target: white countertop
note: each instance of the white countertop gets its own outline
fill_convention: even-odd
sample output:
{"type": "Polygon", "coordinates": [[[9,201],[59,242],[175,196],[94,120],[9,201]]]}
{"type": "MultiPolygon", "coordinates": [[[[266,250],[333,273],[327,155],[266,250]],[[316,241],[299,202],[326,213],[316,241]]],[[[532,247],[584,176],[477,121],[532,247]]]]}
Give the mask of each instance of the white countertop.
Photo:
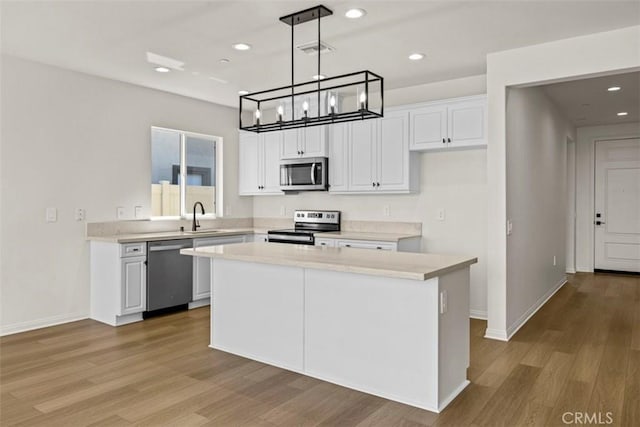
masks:
{"type": "Polygon", "coordinates": [[[181,254],[185,255],[233,260],[336,271],[417,280],[426,280],[468,266],[477,262],[477,258],[468,256],[402,252],[379,251],[367,249],[345,248],[334,248],[330,247],[257,242],[239,244],[203,247],[194,249],[181,249],[181,254]]]}
{"type": "Polygon", "coordinates": [[[185,239],[219,237],[247,234],[262,233],[266,233],[266,230],[259,230],[251,228],[242,228],[240,229],[220,229],[202,230],[195,233],[191,232],[172,231],[140,233],[122,234],[102,236],[87,236],[88,240],[109,242],[118,243],[127,243],[151,241],[185,239]]]}

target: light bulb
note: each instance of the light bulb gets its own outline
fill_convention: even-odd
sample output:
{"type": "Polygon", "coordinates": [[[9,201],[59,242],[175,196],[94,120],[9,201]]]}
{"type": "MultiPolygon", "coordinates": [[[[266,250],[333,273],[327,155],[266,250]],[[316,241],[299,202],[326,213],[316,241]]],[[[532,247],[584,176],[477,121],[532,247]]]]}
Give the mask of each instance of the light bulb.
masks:
{"type": "Polygon", "coordinates": [[[284,110],[282,105],[279,105],[277,109],[277,113],[282,116],[284,112],[284,110]]]}
{"type": "Polygon", "coordinates": [[[366,93],[364,92],[363,91],[360,95],[360,102],[363,103],[366,101],[366,93]]]}
{"type": "Polygon", "coordinates": [[[259,109],[258,108],[255,112],[255,117],[256,119],[260,119],[261,115],[261,113],[259,109]]]}
{"type": "Polygon", "coordinates": [[[335,107],[336,101],[335,96],[332,95],[330,98],[329,103],[331,107],[335,107]]]}
{"type": "Polygon", "coordinates": [[[303,110],[303,111],[307,112],[309,108],[309,105],[307,101],[304,101],[302,106],[303,110]]]}

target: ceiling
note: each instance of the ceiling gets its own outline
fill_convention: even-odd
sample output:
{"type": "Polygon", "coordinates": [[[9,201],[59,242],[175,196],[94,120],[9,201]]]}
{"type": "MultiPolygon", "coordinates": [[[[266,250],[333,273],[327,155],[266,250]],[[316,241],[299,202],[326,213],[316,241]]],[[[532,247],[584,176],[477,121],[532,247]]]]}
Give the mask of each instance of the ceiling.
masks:
{"type": "MultiPolygon", "coordinates": [[[[317,1],[217,1],[203,2],[181,1],[54,1],[0,1],[1,51],[5,53],[61,67],[236,107],[238,89],[254,91],[286,85],[290,82],[290,27],[278,21],[278,17],[318,4],[317,1]],[[145,60],[148,51],[185,62],[184,70],[160,74],[145,60]],[[245,52],[236,51],[230,46],[238,42],[250,43],[253,49],[245,52]],[[231,62],[221,63],[220,58],[227,58],[231,62]]],[[[322,73],[328,76],[367,69],[382,75],[389,89],[486,73],[486,53],[640,24],[640,2],[608,1],[430,1],[330,0],[322,3],[334,11],[335,15],[322,19],[322,40],[336,48],[334,52],[322,55],[322,73]],[[348,20],[343,14],[350,7],[366,8],[367,16],[356,20],[348,20]],[[426,53],[426,59],[410,62],[406,57],[413,52],[426,53]]],[[[296,51],[296,82],[307,81],[315,74],[315,58],[296,51]]],[[[315,40],[316,26],[312,24],[296,26],[296,44],[315,40]]]]}
{"type": "Polygon", "coordinates": [[[640,122],[640,72],[611,75],[602,77],[583,79],[541,86],[546,93],[576,127],[636,122],[640,122]],[[621,87],[620,91],[608,91],[608,87],[621,87]],[[618,112],[627,112],[627,116],[617,116],[618,112]]]}

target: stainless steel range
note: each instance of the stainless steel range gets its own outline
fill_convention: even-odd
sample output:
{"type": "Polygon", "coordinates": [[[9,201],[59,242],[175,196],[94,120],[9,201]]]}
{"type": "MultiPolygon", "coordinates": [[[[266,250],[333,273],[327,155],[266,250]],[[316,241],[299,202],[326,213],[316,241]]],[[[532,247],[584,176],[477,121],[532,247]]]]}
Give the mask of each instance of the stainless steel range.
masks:
{"type": "Polygon", "coordinates": [[[323,232],[340,231],[340,211],[303,211],[302,210],[294,212],[294,229],[272,230],[268,231],[268,241],[272,242],[311,245],[315,245],[315,234],[323,232]]]}

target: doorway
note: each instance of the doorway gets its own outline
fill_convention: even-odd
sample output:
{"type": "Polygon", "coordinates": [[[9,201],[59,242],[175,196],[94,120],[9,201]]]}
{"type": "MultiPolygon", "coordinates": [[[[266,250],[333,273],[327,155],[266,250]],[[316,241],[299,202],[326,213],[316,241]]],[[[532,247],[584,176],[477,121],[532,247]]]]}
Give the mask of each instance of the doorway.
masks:
{"type": "Polygon", "coordinates": [[[629,138],[627,139],[601,140],[595,142],[594,243],[594,271],[640,272],[640,138],[629,138]]]}

